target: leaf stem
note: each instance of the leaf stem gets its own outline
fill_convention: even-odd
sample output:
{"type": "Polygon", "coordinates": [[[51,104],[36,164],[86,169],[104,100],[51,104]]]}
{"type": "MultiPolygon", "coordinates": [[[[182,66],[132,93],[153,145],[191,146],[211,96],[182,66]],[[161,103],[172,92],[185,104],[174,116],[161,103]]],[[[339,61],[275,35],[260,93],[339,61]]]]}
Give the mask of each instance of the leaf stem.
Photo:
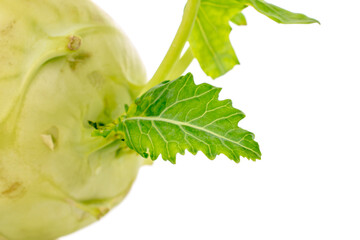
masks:
{"type": "Polygon", "coordinates": [[[184,14],[181,23],[173,41],[168,51],[156,72],[149,82],[144,86],[143,92],[144,92],[165,80],[179,59],[182,51],[187,41],[193,27],[194,23],[196,19],[201,0],[188,0],[188,1],[184,10],[184,14]]]}
{"type": "Polygon", "coordinates": [[[178,60],[172,69],[172,71],[168,74],[166,78],[169,80],[173,80],[176,79],[182,75],[191,63],[193,61],[194,57],[192,52],[190,48],[188,48],[181,58],[178,60]]]}

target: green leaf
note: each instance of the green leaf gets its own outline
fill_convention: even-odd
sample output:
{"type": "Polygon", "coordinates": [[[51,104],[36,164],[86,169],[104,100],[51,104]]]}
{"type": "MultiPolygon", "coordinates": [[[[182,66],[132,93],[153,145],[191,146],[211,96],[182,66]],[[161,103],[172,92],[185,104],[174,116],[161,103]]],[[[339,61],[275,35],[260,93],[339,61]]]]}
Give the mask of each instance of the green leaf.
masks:
{"type": "Polygon", "coordinates": [[[125,135],[125,141],[129,148],[134,150],[144,157],[150,156],[152,160],[156,160],[161,153],[163,160],[169,160],[173,163],[175,163],[177,153],[184,154],[186,149],[194,154],[201,150],[209,159],[213,159],[218,155],[222,153],[236,162],[240,162],[240,156],[253,160],[260,159],[261,155],[259,148],[258,143],[254,141],[254,135],[251,133],[238,127],[238,122],[246,116],[241,111],[233,108],[230,100],[219,101],[218,96],[221,89],[212,86],[208,84],[195,85],[192,74],[188,74],[185,76],[181,77],[176,80],[164,82],[152,88],[135,101],[136,111],[130,114],[126,114],[121,120],[123,124],[121,128],[125,135]]]}
{"type": "Polygon", "coordinates": [[[262,0],[202,0],[199,9],[197,17],[192,31],[188,40],[194,57],[198,60],[201,67],[206,74],[214,79],[223,75],[232,69],[235,65],[240,64],[232,46],[229,37],[231,30],[229,22],[231,21],[238,25],[246,25],[246,20],[241,11],[248,6],[252,6],[259,12],[265,15],[271,19],[279,23],[292,24],[319,23],[314,19],[298,13],[294,13],[268,3],[262,0]]]}
{"type": "Polygon", "coordinates": [[[231,18],[231,22],[232,22],[239,26],[243,26],[247,25],[247,22],[245,16],[242,12],[240,12],[238,13],[231,18]]]}
{"type": "Polygon", "coordinates": [[[276,22],[286,24],[301,24],[320,23],[316,19],[310,18],[303,14],[298,13],[294,13],[281,8],[272,4],[266,2],[262,0],[249,0],[249,4],[253,7],[259,12],[263,14],[276,22]]]}
{"type": "Polygon", "coordinates": [[[202,0],[194,26],[189,39],[190,47],[196,59],[198,60],[201,67],[205,73],[214,79],[226,73],[239,63],[234,50],[230,42],[229,36],[231,31],[231,28],[229,22],[233,16],[240,12],[246,6],[234,0],[202,0]]]}

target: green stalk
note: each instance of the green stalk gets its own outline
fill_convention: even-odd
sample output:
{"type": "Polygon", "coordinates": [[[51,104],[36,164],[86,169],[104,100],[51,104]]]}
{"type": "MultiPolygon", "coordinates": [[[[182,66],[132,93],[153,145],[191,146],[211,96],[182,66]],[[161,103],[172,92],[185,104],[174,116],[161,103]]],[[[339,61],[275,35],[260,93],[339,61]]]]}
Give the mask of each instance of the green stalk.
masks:
{"type": "Polygon", "coordinates": [[[183,18],[178,30],[172,43],[168,51],[159,67],[152,78],[144,87],[143,92],[144,92],[160,83],[165,80],[180,57],[182,51],[187,41],[193,27],[194,23],[196,19],[201,0],[188,0],[184,12],[183,18]]]}
{"type": "Polygon", "coordinates": [[[190,48],[188,48],[181,58],[178,60],[172,69],[172,70],[168,75],[166,78],[169,80],[173,80],[176,79],[182,75],[191,63],[194,58],[194,57],[190,48]]]}

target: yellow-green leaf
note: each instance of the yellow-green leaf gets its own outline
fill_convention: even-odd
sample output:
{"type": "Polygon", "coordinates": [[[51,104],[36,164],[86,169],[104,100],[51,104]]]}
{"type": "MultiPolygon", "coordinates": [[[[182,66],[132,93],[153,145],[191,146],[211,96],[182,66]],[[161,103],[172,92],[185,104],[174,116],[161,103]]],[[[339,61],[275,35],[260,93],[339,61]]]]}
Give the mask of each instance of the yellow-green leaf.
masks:
{"type": "Polygon", "coordinates": [[[214,79],[223,75],[232,69],[236,65],[240,63],[236,55],[229,38],[231,30],[229,22],[231,21],[238,25],[246,25],[246,21],[245,17],[241,11],[248,6],[252,6],[259,12],[265,15],[276,22],[286,24],[298,24],[319,23],[316,19],[310,18],[303,14],[291,12],[261,0],[202,0],[198,12],[193,29],[188,40],[189,41],[191,50],[194,56],[198,61],[201,67],[206,74],[214,79]]]}

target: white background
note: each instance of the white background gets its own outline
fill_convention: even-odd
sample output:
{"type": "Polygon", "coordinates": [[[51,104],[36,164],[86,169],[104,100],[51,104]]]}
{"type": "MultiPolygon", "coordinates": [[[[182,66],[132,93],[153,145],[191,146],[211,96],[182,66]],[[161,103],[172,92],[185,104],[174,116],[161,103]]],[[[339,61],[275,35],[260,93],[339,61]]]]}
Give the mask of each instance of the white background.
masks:
{"type": "MultiPolygon", "coordinates": [[[[143,167],[128,197],[116,208],[100,221],[61,240],[138,240],[142,239],[157,240],[204,239],[208,240],[319,239],[360,239],[360,159],[359,155],[360,117],[360,96],[359,91],[360,71],[359,2],[354,0],[333,1],[329,0],[268,0],[272,3],[292,11],[304,13],[319,20],[322,25],[282,25],[275,23],[251,9],[244,10],[248,21],[247,27],[235,27],[230,37],[241,62],[233,71],[214,81],[205,76],[194,61],[189,70],[195,75],[196,82],[206,82],[223,87],[221,98],[231,98],[235,107],[245,112],[247,116],[239,125],[255,133],[263,154],[262,161],[253,162],[243,159],[238,165],[221,155],[214,161],[207,160],[203,155],[179,157],[176,165],[158,159],[152,166],[143,167]]],[[[94,1],[108,12],[128,35],[138,50],[147,68],[150,78],[165,55],[180,22],[186,0],[133,0],[129,1],[99,0],[94,1]]]]}

